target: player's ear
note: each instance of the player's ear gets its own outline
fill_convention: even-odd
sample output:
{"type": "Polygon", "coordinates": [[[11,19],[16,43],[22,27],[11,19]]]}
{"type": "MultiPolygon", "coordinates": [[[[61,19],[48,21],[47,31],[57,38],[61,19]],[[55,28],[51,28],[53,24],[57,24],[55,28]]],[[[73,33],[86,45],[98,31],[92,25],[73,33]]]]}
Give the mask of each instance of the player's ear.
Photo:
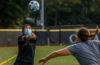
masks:
{"type": "Polygon", "coordinates": [[[81,40],[77,35],[77,42],[80,43],[81,41],[81,40]]]}

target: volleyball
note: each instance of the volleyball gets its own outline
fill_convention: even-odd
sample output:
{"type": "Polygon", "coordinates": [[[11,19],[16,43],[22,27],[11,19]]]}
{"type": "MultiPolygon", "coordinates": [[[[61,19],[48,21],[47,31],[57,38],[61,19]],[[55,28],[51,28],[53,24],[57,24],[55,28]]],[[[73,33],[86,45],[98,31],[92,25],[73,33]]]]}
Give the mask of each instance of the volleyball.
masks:
{"type": "Polygon", "coordinates": [[[39,10],[40,6],[39,2],[37,1],[30,1],[29,3],[29,7],[32,11],[36,11],[39,10]]]}

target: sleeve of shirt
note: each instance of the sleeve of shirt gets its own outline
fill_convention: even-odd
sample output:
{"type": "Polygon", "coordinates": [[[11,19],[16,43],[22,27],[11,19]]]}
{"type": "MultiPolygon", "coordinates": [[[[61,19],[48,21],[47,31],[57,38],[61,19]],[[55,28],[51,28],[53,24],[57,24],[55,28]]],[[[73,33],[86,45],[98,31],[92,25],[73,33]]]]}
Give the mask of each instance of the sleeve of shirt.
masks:
{"type": "Polygon", "coordinates": [[[24,36],[18,36],[18,42],[22,42],[26,42],[26,38],[24,38],[24,41],[22,41],[22,37],[24,36]]]}
{"type": "Polygon", "coordinates": [[[30,40],[33,44],[34,42],[35,44],[37,39],[31,39],[30,40]]]}
{"type": "Polygon", "coordinates": [[[36,35],[36,39],[30,39],[31,42],[36,43],[37,39],[37,33],[35,32],[33,33],[36,35]]]}
{"type": "Polygon", "coordinates": [[[75,45],[71,45],[66,48],[73,54],[76,54],[77,52],[77,44],[73,44],[75,45]]]}
{"type": "Polygon", "coordinates": [[[18,41],[21,41],[22,37],[23,36],[18,36],[18,41]]]}
{"type": "Polygon", "coordinates": [[[97,42],[97,48],[98,46],[100,50],[100,41],[96,40],[95,43],[96,44],[97,42]]]}
{"type": "Polygon", "coordinates": [[[22,36],[18,36],[18,46],[22,46],[23,45],[21,40],[22,36]]]}

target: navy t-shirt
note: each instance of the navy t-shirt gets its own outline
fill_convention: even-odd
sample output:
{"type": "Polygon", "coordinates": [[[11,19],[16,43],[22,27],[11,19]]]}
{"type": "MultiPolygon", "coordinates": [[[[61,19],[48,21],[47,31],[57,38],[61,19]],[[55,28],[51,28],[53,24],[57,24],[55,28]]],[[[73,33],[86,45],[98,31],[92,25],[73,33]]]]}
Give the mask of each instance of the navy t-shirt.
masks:
{"type": "Polygon", "coordinates": [[[21,41],[23,35],[22,35],[18,37],[18,47],[19,49],[17,58],[15,63],[13,64],[16,65],[33,65],[34,63],[34,57],[36,44],[36,40],[32,39],[28,40],[25,39],[24,41],[21,41]]]}
{"type": "Polygon", "coordinates": [[[68,47],[67,48],[78,61],[79,61],[80,65],[100,65],[100,41],[90,40],[89,41],[83,42],[76,44],[72,45],[68,47]]]}

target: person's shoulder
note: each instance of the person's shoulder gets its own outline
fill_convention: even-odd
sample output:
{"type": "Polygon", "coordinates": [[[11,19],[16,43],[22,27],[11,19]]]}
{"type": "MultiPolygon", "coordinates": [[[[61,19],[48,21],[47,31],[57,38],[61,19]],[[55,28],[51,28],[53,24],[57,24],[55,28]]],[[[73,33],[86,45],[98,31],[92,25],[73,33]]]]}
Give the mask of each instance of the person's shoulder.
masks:
{"type": "Polygon", "coordinates": [[[74,46],[78,48],[82,48],[81,47],[85,46],[85,42],[80,42],[73,45],[74,46]]]}
{"type": "Polygon", "coordinates": [[[98,40],[89,40],[89,42],[98,43],[100,43],[100,41],[98,40]]]}
{"type": "Polygon", "coordinates": [[[72,44],[67,47],[76,47],[82,45],[79,43],[75,43],[77,44],[72,44]]]}
{"type": "Polygon", "coordinates": [[[24,35],[18,35],[18,37],[22,37],[24,35]]]}
{"type": "Polygon", "coordinates": [[[18,38],[20,38],[24,35],[19,35],[18,38]]]}
{"type": "Polygon", "coordinates": [[[99,44],[100,46],[100,41],[98,40],[89,40],[89,43],[93,44],[97,44],[98,45],[99,44]]]}
{"type": "Polygon", "coordinates": [[[80,44],[81,45],[82,44],[77,43],[75,44],[69,45],[67,48],[72,54],[73,55],[77,53],[78,53],[81,48],[80,44]]]}

